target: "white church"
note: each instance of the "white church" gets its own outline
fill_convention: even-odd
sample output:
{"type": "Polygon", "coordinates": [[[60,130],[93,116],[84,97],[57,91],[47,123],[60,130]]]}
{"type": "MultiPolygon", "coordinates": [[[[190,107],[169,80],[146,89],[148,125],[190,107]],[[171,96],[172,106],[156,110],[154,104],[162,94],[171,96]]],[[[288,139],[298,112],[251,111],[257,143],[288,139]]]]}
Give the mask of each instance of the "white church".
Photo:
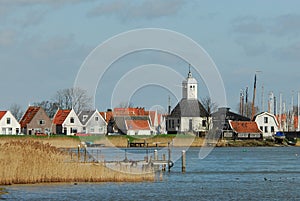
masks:
{"type": "Polygon", "coordinates": [[[168,133],[171,134],[184,133],[182,134],[189,133],[193,133],[198,135],[204,133],[208,130],[208,126],[207,122],[208,118],[208,114],[206,110],[203,106],[198,99],[197,92],[198,83],[196,79],[192,77],[191,71],[189,70],[188,76],[182,83],[182,98],[181,100],[167,117],[166,121],[166,125],[168,133]]]}

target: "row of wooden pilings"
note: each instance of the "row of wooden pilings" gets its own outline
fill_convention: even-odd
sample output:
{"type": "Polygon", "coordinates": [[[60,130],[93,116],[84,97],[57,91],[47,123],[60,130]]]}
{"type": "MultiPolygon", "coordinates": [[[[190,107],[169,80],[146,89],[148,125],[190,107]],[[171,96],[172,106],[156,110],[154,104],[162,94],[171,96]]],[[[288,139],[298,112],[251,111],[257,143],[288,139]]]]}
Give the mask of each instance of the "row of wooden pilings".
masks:
{"type": "MultiPolygon", "coordinates": [[[[162,166],[162,171],[166,171],[166,166],[167,166],[169,167],[168,168],[169,173],[174,164],[171,160],[171,150],[169,146],[168,149],[168,156],[167,165],[166,162],[166,156],[164,153],[162,156],[162,162],[161,160],[162,166]]],[[[182,173],[185,173],[186,171],[186,151],[184,150],[182,150],[181,155],[181,167],[182,173]]],[[[83,147],[83,161],[86,162],[87,162],[87,158],[88,156],[87,151],[87,147],[85,144],[83,147]]],[[[77,159],[79,163],[81,160],[81,153],[80,148],[81,150],[81,145],[78,145],[77,152],[77,159]]],[[[156,150],[154,150],[154,161],[159,161],[158,158],[158,151],[156,150]]],[[[71,156],[72,158],[72,153],[71,156]]]]}

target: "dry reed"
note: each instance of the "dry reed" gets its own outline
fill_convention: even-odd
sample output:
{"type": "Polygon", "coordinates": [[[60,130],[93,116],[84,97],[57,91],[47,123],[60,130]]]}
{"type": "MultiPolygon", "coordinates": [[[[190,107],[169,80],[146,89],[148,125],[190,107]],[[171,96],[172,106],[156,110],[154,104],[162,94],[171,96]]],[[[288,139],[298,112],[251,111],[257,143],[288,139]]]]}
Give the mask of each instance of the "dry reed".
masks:
{"type": "Polygon", "coordinates": [[[0,164],[1,168],[0,173],[0,185],[17,184],[39,183],[48,182],[125,182],[154,181],[154,173],[146,174],[131,174],[115,171],[105,167],[100,163],[86,163],[70,162],[70,156],[67,154],[60,151],[55,147],[48,144],[44,144],[40,142],[32,140],[13,140],[0,144],[0,164]]]}

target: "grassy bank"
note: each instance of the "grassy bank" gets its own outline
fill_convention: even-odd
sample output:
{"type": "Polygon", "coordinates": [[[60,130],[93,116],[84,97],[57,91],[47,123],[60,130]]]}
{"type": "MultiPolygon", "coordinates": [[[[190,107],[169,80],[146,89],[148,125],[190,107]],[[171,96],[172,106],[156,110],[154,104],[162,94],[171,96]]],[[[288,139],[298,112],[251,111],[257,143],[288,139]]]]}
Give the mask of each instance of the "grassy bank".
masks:
{"type": "Polygon", "coordinates": [[[40,142],[26,139],[20,140],[10,140],[6,139],[7,142],[0,144],[0,185],[17,184],[42,183],[45,182],[122,182],[127,181],[131,182],[146,181],[154,181],[154,176],[152,173],[148,174],[130,174],[111,170],[105,167],[100,163],[79,163],[70,161],[70,156],[60,151],[56,147],[40,142]]]}

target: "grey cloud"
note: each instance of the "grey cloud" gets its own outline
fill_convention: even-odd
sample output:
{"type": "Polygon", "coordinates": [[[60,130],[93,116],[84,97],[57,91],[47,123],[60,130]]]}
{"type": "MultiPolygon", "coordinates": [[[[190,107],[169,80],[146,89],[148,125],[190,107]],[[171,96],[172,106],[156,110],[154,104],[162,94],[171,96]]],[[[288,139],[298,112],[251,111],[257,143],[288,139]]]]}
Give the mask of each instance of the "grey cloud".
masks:
{"type": "Polygon", "coordinates": [[[0,30],[0,47],[3,46],[10,46],[14,44],[16,40],[16,35],[17,35],[15,31],[13,30],[0,30]]]}
{"type": "Polygon", "coordinates": [[[298,35],[300,32],[300,15],[298,14],[285,14],[287,15],[282,15],[274,19],[274,20],[271,26],[270,27],[270,33],[273,34],[281,36],[282,35],[298,35]]]}
{"type": "Polygon", "coordinates": [[[257,39],[256,39],[249,37],[241,37],[235,40],[235,42],[243,49],[244,53],[248,56],[258,56],[264,54],[268,51],[267,46],[264,42],[257,39]]]}
{"type": "Polygon", "coordinates": [[[167,0],[163,1],[153,0],[133,1],[129,1],[115,0],[115,1],[103,3],[89,12],[88,16],[92,17],[108,15],[110,16],[114,16],[122,20],[122,21],[132,19],[152,19],[177,14],[182,7],[186,2],[183,0],[167,0]]]}
{"type": "Polygon", "coordinates": [[[296,42],[291,44],[290,44],[284,47],[278,48],[275,50],[273,56],[278,59],[286,61],[296,62],[300,62],[300,42],[296,42]]]}
{"type": "Polygon", "coordinates": [[[265,28],[263,24],[255,17],[247,16],[243,16],[245,17],[236,18],[233,22],[233,31],[238,33],[247,34],[260,34],[265,32],[265,28]]]}

